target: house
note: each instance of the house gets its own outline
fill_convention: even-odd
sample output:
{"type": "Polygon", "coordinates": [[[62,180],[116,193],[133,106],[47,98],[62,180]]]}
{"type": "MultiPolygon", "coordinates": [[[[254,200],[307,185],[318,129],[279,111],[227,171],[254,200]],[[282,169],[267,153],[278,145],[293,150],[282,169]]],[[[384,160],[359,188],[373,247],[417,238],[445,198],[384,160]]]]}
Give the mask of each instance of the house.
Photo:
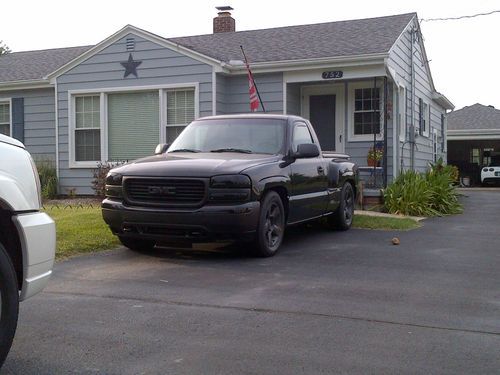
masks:
{"type": "Polygon", "coordinates": [[[92,173],[98,162],[113,160],[130,160],[151,154],[157,143],[172,141],[190,121],[201,116],[249,112],[248,78],[239,45],[244,47],[267,112],[301,115],[312,120],[323,149],[347,153],[361,166],[367,167],[367,153],[376,141],[384,151],[380,166],[372,169],[362,168],[375,185],[383,185],[395,177],[403,169],[425,170],[430,162],[440,157],[446,158],[445,113],[454,105],[434,87],[416,13],[411,13],[375,18],[236,32],[234,19],[226,6],[214,17],[214,34],[176,38],[165,38],[129,25],[94,46],[11,53],[0,57],[0,131],[22,140],[35,158],[53,161],[57,169],[61,195],[73,189],[78,194],[91,194],[92,173]]]}
{"type": "Polygon", "coordinates": [[[461,178],[468,177],[472,185],[480,185],[480,169],[490,163],[490,151],[500,152],[500,110],[496,109],[492,106],[487,106],[477,103],[458,110],[450,112],[447,117],[448,126],[447,127],[448,163],[457,166],[459,169],[461,178]]]}

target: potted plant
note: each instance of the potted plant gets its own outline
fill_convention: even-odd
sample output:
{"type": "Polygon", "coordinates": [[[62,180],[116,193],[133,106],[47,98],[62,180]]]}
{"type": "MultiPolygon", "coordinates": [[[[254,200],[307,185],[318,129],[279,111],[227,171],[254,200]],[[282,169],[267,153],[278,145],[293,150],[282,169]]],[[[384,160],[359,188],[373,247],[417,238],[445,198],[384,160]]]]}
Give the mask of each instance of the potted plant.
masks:
{"type": "Polygon", "coordinates": [[[383,146],[381,142],[379,142],[374,146],[370,147],[370,148],[367,155],[367,162],[368,166],[374,167],[375,166],[380,166],[380,161],[382,160],[383,154],[383,146]]]}

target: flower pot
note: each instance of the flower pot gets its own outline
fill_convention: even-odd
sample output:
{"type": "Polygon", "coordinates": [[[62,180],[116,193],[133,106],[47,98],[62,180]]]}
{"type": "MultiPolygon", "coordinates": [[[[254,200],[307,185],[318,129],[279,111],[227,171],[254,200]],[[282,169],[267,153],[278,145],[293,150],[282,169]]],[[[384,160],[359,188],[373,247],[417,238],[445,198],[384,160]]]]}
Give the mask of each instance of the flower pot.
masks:
{"type": "Polygon", "coordinates": [[[372,159],[367,159],[367,162],[368,166],[373,167],[374,167],[378,166],[379,162],[379,161],[372,159]]]}

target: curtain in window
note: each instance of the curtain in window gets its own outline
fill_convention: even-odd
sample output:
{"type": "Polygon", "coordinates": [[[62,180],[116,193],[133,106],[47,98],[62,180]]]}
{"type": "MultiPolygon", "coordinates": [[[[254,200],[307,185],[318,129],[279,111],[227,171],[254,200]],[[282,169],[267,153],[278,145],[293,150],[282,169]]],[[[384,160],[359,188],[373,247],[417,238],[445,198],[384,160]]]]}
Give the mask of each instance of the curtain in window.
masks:
{"type": "Polygon", "coordinates": [[[156,146],[159,142],[159,95],[158,91],[145,92],[108,94],[108,158],[113,161],[130,160],[152,155],[156,146]]]}

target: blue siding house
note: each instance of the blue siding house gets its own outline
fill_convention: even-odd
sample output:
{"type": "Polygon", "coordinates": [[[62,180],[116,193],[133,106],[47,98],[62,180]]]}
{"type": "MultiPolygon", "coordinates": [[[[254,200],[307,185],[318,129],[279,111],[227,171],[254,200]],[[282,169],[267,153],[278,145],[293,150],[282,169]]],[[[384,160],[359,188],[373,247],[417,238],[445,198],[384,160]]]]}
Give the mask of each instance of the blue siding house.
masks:
{"type": "Polygon", "coordinates": [[[214,20],[214,34],[176,38],[165,38],[129,25],[94,46],[10,53],[0,57],[0,131],[23,141],[35,159],[52,161],[57,168],[60,193],[94,194],[91,188],[92,173],[99,162],[134,159],[151,154],[157,143],[172,141],[190,121],[202,116],[249,112],[248,80],[239,45],[244,46],[267,112],[300,115],[310,119],[318,134],[323,149],[348,153],[367,173],[367,181],[375,174],[380,175],[379,185],[385,184],[406,169],[426,170],[429,163],[441,157],[446,160],[446,111],[454,108],[451,102],[434,88],[416,13],[376,18],[236,32],[234,20],[228,11],[221,11],[214,20]],[[367,154],[375,142],[384,152],[380,165],[372,171],[367,166],[367,154]]]}

